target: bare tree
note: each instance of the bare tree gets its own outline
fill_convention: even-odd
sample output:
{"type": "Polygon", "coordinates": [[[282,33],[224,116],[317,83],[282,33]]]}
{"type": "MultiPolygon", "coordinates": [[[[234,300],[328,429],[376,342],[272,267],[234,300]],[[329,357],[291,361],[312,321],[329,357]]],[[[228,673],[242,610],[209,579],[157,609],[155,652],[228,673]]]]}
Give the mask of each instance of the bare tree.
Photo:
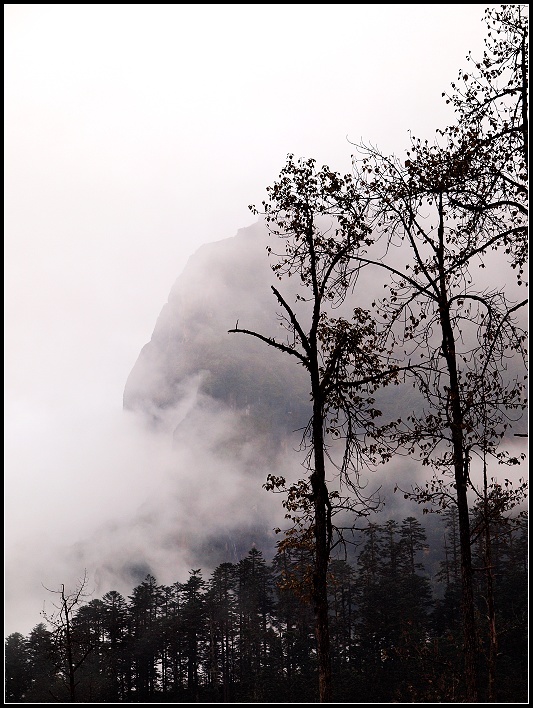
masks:
{"type": "Polygon", "coordinates": [[[73,631],[73,619],[78,609],[83,603],[88,594],[86,590],[88,581],[86,570],[83,576],[78,582],[76,589],[69,593],[65,590],[65,585],[61,584],[60,589],[56,590],[45,588],[59,598],[53,605],[56,611],[49,613],[43,611],[43,615],[46,620],[53,628],[53,633],[56,644],[64,658],[64,681],[67,686],[71,702],[76,702],[76,673],[93,650],[93,646],[81,647],[76,643],[73,631]]]}
{"type": "MultiPolygon", "coordinates": [[[[368,247],[372,241],[363,219],[366,204],[356,192],[350,176],[343,177],[326,167],[316,170],[314,160],[297,161],[290,155],[277,183],[267,189],[269,199],[263,203],[266,222],[272,235],[281,239],[285,247],[272,267],[281,282],[294,276],[299,286],[294,305],[275,287],[271,287],[280,311],[279,319],[286,335],[285,341],[237,326],[229,332],[247,334],[292,357],[308,371],[312,412],[302,440],[306,453],[304,465],[310,477],[288,485],[283,477],[269,476],[266,488],[287,493],[284,505],[294,526],[289,533],[290,542],[307,544],[313,554],[312,585],[311,595],[315,614],[320,702],[328,702],[332,698],[327,586],[328,564],[333,547],[342,540],[342,528],[334,524],[334,514],[358,507],[357,514],[365,514],[381,504],[377,496],[365,494],[360,475],[365,465],[372,465],[381,454],[387,455],[385,448],[369,439],[372,434],[378,437],[376,421],[380,413],[374,406],[373,392],[378,384],[390,382],[396,375],[384,368],[375,324],[367,311],[356,307],[350,319],[333,315],[358,277],[359,265],[353,266],[353,254],[368,247]],[[340,458],[334,459],[335,441],[344,441],[340,458]],[[337,474],[337,486],[331,486],[333,473],[337,474]],[[349,207],[349,220],[344,217],[349,207]]],[[[269,254],[275,254],[276,246],[268,246],[269,254]]]]}
{"type": "Polygon", "coordinates": [[[460,538],[466,685],[468,700],[477,701],[476,655],[477,647],[474,609],[468,491],[471,484],[471,457],[476,449],[501,464],[519,464],[521,458],[500,449],[501,441],[525,408],[525,379],[516,360],[525,362],[526,334],[519,325],[518,315],[527,299],[510,300],[504,275],[500,285],[481,286],[489,252],[498,250],[500,271],[505,270],[505,259],[516,272],[518,285],[524,287],[524,266],[527,253],[527,116],[528,25],[525,6],[504,6],[499,10],[486,10],[488,33],[484,58],[473,62],[475,70],[462,72],[448,99],[455,107],[458,123],[438,133],[435,144],[415,138],[404,160],[382,154],[372,145],[359,145],[354,163],[362,192],[369,200],[368,220],[385,245],[384,255],[361,258],[357,262],[381,267],[390,275],[389,295],[376,303],[393,349],[402,357],[425,362],[426,366],[413,370],[415,384],[429,407],[406,418],[401,440],[411,456],[417,449],[423,464],[434,468],[436,475],[424,492],[431,497],[451,495],[457,504],[460,538]],[[446,490],[442,483],[451,470],[452,481],[446,490]]]}

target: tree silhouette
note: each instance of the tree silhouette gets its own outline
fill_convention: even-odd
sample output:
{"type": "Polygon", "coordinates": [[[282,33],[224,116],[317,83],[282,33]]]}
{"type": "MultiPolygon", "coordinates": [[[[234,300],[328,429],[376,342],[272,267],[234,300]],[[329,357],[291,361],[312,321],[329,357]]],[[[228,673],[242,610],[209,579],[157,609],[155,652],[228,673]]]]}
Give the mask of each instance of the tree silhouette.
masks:
{"type": "Polygon", "coordinates": [[[91,652],[95,649],[95,643],[88,642],[76,632],[73,620],[77,613],[83,606],[87,594],[86,590],[88,582],[86,571],[73,592],[67,592],[63,583],[58,591],[45,588],[50,592],[58,596],[57,602],[53,604],[55,611],[42,613],[47,622],[53,627],[53,637],[62,660],[61,671],[63,682],[67,687],[71,702],[76,702],[77,698],[78,673],[91,652]]]}
{"type": "MultiPolygon", "coordinates": [[[[350,176],[342,177],[325,166],[318,170],[313,160],[295,160],[290,154],[277,182],[267,189],[268,199],[263,204],[266,222],[270,232],[284,243],[284,251],[271,268],[282,282],[294,276],[299,284],[295,306],[274,286],[272,291],[281,310],[280,321],[287,335],[285,341],[247,329],[236,327],[229,332],[254,336],[269,346],[293,357],[305,368],[309,376],[312,413],[303,437],[307,453],[304,464],[310,476],[289,486],[283,477],[269,475],[266,488],[287,493],[284,504],[294,525],[292,532],[293,541],[307,544],[312,539],[314,565],[312,583],[312,598],[316,621],[318,669],[321,702],[331,701],[331,674],[327,584],[327,571],[332,547],[343,538],[340,526],[335,539],[333,519],[338,512],[358,509],[359,515],[379,506],[379,500],[363,494],[360,473],[364,465],[376,462],[377,447],[366,443],[367,437],[375,428],[379,411],[374,408],[372,395],[379,379],[383,383],[392,379],[394,374],[382,370],[381,351],[374,323],[365,310],[356,307],[349,319],[334,315],[357,278],[359,267],[351,266],[353,253],[368,246],[372,241],[362,217],[366,204],[355,190],[350,176]],[[329,488],[328,463],[336,471],[349,496],[341,496],[338,488],[329,488]],[[331,452],[331,441],[344,440],[343,454],[335,465],[331,452]],[[349,208],[349,220],[343,215],[349,208]]],[[[268,247],[269,254],[276,254],[274,245],[268,247]]]]}

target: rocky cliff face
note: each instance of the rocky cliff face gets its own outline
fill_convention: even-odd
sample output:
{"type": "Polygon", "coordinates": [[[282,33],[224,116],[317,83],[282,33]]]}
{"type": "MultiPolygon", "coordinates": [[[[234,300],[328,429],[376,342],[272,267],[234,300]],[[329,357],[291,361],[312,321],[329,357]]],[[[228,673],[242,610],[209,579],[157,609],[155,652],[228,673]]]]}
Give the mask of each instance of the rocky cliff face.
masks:
{"type": "Polygon", "coordinates": [[[241,412],[258,431],[269,432],[277,437],[284,431],[292,431],[307,423],[310,409],[306,374],[294,359],[247,335],[227,333],[236,324],[269,336],[284,337],[276,315],[278,307],[269,285],[275,282],[266,250],[268,233],[263,223],[259,222],[239,231],[236,236],[202,246],[190,259],[184,271],[178,278],[158,319],[150,342],[145,345],[127,381],[124,394],[124,408],[141,411],[155,423],[170,419],[176,435],[183,435],[189,425],[202,425],[202,407],[218,404],[241,412]]]}
{"type": "MultiPolygon", "coordinates": [[[[173,447],[171,494],[154,514],[169,518],[158,544],[185,552],[191,563],[206,564],[236,559],[255,544],[268,554],[273,552],[275,537],[271,528],[282,523],[283,511],[280,500],[261,488],[269,473],[300,477],[302,456],[295,453],[311,411],[308,375],[293,358],[248,335],[227,333],[236,325],[283,340],[287,333],[279,325],[277,302],[269,286],[276,281],[265,246],[271,237],[262,221],[240,230],[234,237],[206,244],[193,255],[172,288],[167,304],[162,309],[149,342],[144,346],[128,378],[123,397],[124,408],[145,420],[147,430],[163,434],[162,445],[167,433],[173,447]]],[[[285,283],[278,284],[292,301],[285,283]]],[[[154,517],[150,522],[158,529],[161,522],[154,517]]]]}

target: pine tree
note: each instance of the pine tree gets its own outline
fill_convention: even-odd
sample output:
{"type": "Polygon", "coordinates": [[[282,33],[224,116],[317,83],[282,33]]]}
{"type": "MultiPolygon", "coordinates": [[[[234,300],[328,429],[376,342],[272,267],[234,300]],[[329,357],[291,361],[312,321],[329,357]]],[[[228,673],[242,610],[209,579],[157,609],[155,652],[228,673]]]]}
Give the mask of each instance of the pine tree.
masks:
{"type": "Polygon", "coordinates": [[[30,659],[27,641],[21,634],[17,632],[8,636],[5,641],[5,698],[7,703],[16,702],[22,702],[28,689],[31,685],[30,659]]]}
{"type": "Polygon", "coordinates": [[[125,598],[116,591],[109,591],[102,597],[102,617],[104,664],[104,671],[107,689],[106,693],[108,700],[116,702],[128,700],[132,689],[132,669],[130,652],[131,648],[129,641],[131,637],[129,629],[129,615],[128,608],[125,598]]]}
{"type": "Polygon", "coordinates": [[[146,701],[152,699],[159,687],[159,660],[161,649],[161,641],[159,617],[159,608],[161,601],[161,592],[154,577],[148,574],[143,582],[134,589],[130,597],[129,609],[131,620],[132,641],[131,645],[133,664],[133,695],[135,700],[146,701]]]}
{"type": "Polygon", "coordinates": [[[184,657],[186,664],[187,686],[187,697],[190,702],[195,702],[199,700],[200,682],[201,677],[200,668],[204,661],[204,657],[206,633],[205,622],[205,590],[206,584],[201,575],[201,569],[188,571],[190,576],[187,582],[181,585],[180,590],[181,599],[180,630],[183,635],[185,648],[184,657]]]}
{"type": "Polygon", "coordinates": [[[35,703],[65,700],[65,689],[60,677],[60,670],[62,659],[57,644],[54,640],[53,632],[49,631],[44,623],[39,623],[31,631],[27,641],[29,660],[29,671],[31,678],[31,685],[26,694],[26,701],[35,703]]]}
{"type": "Polygon", "coordinates": [[[263,670],[266,664],[268,648],[267,632],[273,607],[272,584],[270,573],[262,554],[259,550],[252,548],[246,557],[237,564],[237,574],[236,595],[238,618],[238,676],[244,698],[253,702],[262,702],[265,688],[263,670]]]}
{"type": "Polygon", "coordinates": [[[295,546],[292,542],[286,543],[280,542],[272,562],[272,569],[276,594],[276,615],[274,622],[280,641],[280,649],[282,657],[282,684],[284,688],[283,696],[287,702],[316,702],[317,693],[314,683],[316,671],[316,661],[314,657],[316,649],[312,603],[310,588],[312,580],[313,557],[311,548],[302,544],[295,546]]]}
{"type": "Polygon", "coordinates": [[[213,690],[213,697],[226,702],[231,702],[233,697],[233,688],[235,680],[237,617],[236,604],[236,567],[232,564],[227,562],[221,564],[214,570],[208,585],[208,590],[206,594],[206,605],[209,633],[209,647],[207,663],[210,686],[213,690]]]}

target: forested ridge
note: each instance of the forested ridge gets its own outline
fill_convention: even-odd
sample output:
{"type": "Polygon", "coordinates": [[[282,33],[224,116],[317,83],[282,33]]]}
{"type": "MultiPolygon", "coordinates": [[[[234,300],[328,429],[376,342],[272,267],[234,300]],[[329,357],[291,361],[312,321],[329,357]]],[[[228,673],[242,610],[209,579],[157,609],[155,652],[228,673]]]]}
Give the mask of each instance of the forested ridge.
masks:
{"type": "MultiPolygon", "coordinates": [[[[314,617],[309,598],[309,573],[313,562],[306,548],[279,550],[269,563],[260,550],[253,548],[237,563],[223,562],[206,578],[200,569],[191,569],[187,580],[161,586],[150,574],[126,597],[112,590],[96,600],[86,596],[88,580],[84,578],[74,593],[51,595],[42,599],[56,608],[26,636],[12,633],[5,642],[6,702],[316,702],[318,698],[314,617]]],[[[347,559],[332,559],[328,574],[330,625],[334,699],[340,702],[462,702],[465,694],[460,616],[460,574],[457,515],[452,506],[438,520],[441,547],[429,547],[424,526],[414,517],[367,524],[354,536],[355,544],[347,559]]],[[[499,631],[496,692],[499,702],[527,702],[527,518],[524,512],[491,524],[494,593],[499,631]]],[[[486,677],[489,636],[483,533],[473,539],[477,620],[480,628],[480,677],[486,677]]]]}

